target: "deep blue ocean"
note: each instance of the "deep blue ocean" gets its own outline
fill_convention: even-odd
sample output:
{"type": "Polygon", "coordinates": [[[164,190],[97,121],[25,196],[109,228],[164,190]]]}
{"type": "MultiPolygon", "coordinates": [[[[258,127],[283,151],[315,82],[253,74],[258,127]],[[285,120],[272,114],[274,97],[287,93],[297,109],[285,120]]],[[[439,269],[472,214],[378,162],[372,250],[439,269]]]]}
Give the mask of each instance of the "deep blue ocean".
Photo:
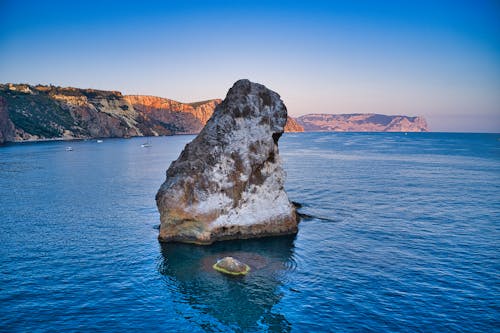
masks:
{"type": "Polygon", "coordinates": [[[300,212],[304,215],[297,235],[253,240],[220,242],[210,246],[157,243],[159,219],[154,198],[169,165],[194,136],[151,137],[152,148],[141,148],[144,138],[106,139],[99,145],[96,141],[54,142],[6,145],[0,148],[0,332],[109,332],[145,331],[180,332],[434,332],[500,332],[500,134],[396,133],[299,133],[284,135],[280,141],[280,151],[288,176],[286,187],[290,199],[301,204],[300,212]],[[232,254],[253,268],[247,276],[238,278],[225,276],[211,268],[215,259],[232,254]]]}

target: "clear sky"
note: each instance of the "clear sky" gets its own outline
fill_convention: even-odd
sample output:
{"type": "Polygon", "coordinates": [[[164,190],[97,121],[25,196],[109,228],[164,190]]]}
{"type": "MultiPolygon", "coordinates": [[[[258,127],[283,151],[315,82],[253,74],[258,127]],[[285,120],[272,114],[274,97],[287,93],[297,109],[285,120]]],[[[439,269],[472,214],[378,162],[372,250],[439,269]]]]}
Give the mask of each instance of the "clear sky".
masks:
{"type": "Polygon", "coordinates": [[[312,1],[139,1],[28,1],[0,0],[0,82],[60,85],[121,91],[125,94],[145,94],[166,97],[185,102],[224,97],[228,89],[237,79],[246,78],[262,83],[280,94],[293,117],[309,113],[362,113],[367,112],[426,116],[432,131],[477,131],[500,132],[500,0],[444,1],[312,1]]]}

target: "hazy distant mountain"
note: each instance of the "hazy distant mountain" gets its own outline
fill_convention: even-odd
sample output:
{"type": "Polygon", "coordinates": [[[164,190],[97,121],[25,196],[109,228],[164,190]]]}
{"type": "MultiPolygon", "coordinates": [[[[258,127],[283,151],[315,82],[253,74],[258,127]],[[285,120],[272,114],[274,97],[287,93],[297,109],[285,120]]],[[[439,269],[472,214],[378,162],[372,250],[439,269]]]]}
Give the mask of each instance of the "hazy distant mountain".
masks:
{"type": "Polygon", "coordinates": [[[336,131],[383,132],[424,132],[428,131],[427,123],[423,117],[412,117],[399,115],[393,116],[378,114],[308,114],[296,118],[297,122],[303,127],[305,131],[336,131]]]}

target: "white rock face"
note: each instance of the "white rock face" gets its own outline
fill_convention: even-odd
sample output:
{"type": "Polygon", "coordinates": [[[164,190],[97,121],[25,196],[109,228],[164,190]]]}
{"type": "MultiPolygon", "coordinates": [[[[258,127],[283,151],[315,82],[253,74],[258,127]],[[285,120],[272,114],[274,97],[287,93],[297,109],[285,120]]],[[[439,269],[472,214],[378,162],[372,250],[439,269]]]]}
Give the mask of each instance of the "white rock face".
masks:
{"type": "Polygon", "coordinates": [[[294,207],[290,202],[284,190],[285,173],[278,152],[278,142],[287,120],[287,111],[278,94],[261,85],[245,80],[240,80],[235,83],[198,136],[187,145],[177,160],[172,163],[167,171],[167,178],[158,191],[156,198],[161,220],[159,241],[176,241],[209,244],[217,240],[257,237],[296,233],[298,220],[294,207]]]}

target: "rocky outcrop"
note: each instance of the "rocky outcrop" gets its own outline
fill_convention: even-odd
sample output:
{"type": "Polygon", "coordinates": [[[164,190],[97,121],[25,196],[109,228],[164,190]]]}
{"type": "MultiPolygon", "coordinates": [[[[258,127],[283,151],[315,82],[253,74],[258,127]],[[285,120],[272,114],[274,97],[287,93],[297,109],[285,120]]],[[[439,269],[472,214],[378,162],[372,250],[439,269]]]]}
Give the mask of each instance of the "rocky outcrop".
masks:
{"type": "Polygon", "coordinates": [[[287,111],[278,94],[261,85],[245,80],[239,80],[229,91],[224,101],[216,108],[214,113],[198,136],[184,148],[178,159],[171,164],[167,171],[166,181],[162,184],[156,196],[161,221],[159,239],[164,242],[175,241],[209,244],[218,240],[288,234],[297,232],[298,218],[294,207],[290,202],[284,190],[285,173],[278,152],[278,141],[283,132],[287,117],[287,111]]]}
{"type": "Polygon", "coordinates": [[[287,122],[285,126],[285,132],[304,132],[304,128],[299,124],[297,122],[294,118],[290,117],[288,117],[287,122]]]}
{"type": "Polygon", "coordinates": [[[339,131],[376,132],[428,132],[428,127],[424,117],[413,117],[397,115],[398,116],[392,116],[377,114],[309,114],[297,118],[297,122],[302,125],[305,131],[339,131]]]}
{"type": "Polygon", "coordinates": [[[213,266],[214,269],[220,272],[231,275],[246,275],[250,271],[250,267],[247,265],[232,257],[224,257],[216,262],[213,266]]]}

